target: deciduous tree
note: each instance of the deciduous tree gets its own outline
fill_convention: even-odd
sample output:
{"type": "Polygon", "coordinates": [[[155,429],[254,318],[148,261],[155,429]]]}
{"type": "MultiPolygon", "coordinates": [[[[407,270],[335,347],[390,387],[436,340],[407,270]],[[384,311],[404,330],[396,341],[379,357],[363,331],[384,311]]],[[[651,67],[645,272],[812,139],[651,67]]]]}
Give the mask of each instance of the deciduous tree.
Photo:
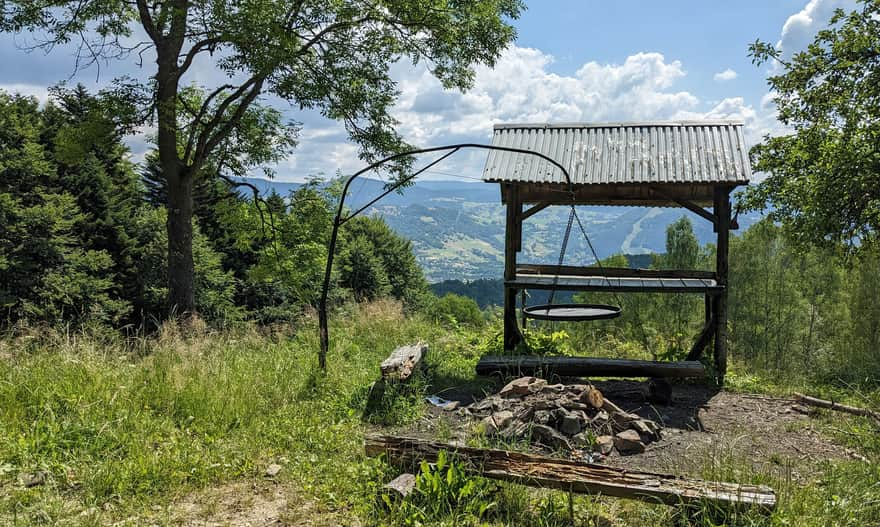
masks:
{"type": "Polygon", "coordinates": [[[170,0],[6,0],[1,7],[0,31],[35,30],[47,36],[43,44],[48,48],[72,41],[80,42],[79,64],[107,59],[152,56],[156,63],[145,100],[155,116],[160,167],[168,188],[169,301],[180,313],[194,309],[192,198],[194,176],[240,126],[254,102],[267,93],[290,102],[295,107],[314,110],[343,123],[351,139],[360,146],[360,155],[367,160],[404,148],[390,111],[398,93],[388,67],[403,59],[426,64],[446,88],[469,88],[476,64],[492,65],[516,34],[506,20],[517,17],[522,8],[521,0],[293,0],[286,2],[267,0],[238,1],[170,0]],[[228,76],[228,82],[209,88],[200,104],[181,107],[184,77],[196,63],[209,64],[228,76]],[[144,43],[137,40],[141,33],[147,35],[144,43]]]}
{"type": "Polygon", "coordinates": [[[754,168],[767,174],[766,179],[746,192],[745,206],[754,209],[770,207],[769,216],[782,223],[797,242],[829,246],[842,244],[855,252],[867,239],[876,238],[880,225],[880,1],[863,0],[859,8],[849,13],[838,10],[831,20],[828,28],[820,31],[808,47],[786,60],[772,44],[756,41],[750,48],[752,58],[758,65],[775,60],[781,70],[767,80],[775,96],[779,120],[792,129],[790,134],[777,137],[768,137],[751,151],[754,168]]]}

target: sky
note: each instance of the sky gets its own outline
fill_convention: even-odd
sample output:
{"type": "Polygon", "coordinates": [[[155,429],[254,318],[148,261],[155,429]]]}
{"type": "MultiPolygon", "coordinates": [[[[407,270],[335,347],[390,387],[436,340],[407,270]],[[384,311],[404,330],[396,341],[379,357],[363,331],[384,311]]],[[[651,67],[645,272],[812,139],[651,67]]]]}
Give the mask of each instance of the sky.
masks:
{"type": "MultiPolygon", "coordinates": [[[[775,66],[754,67],[748,56],[748,45],[758,39],[776,44],[786,57],[806,46],[838,7],[853,8],[855,0],[739,0],[732,2],[697,0],[673,0],[662,2],[643,0],[530,0],[521,18],[512,22],[518,33],[517,42],[505,51],[494,70],[479,66],[474,87],[466,93],[444,90],[423,66],[404,63],[391,66],[401,94],[393,112],[400,132],[410,144],[425,147],[461,142],[489,143],[494,122],[585,122],[718,118],[744,120],[747,143],[756,144],[764,135],[785,133],[775,118],[775,110],[766,80],[775,66]]],[[[23,49],[34,41],[30,35],[0,35],[0,89],[28,94],[46,100],[48,87],[60,81],[79,82],[96,91],[120,74],[146,78],[154,64],[146,60],[141,68],[133,59],[75,70],[72,48],[57,48],[48,54],[23,49]]],[[[341,126],[316,114],[298,111],[284,102],[268,100],[289,118],[304,123],[299,145],[293,154],[273,168],[279,181],[301,181],[311,176],[353,172],[364,166],[341,126]]],[[[478,178],[485,160],[485,152],[460,153],[425,176],[436,179],[478,178]]],[[[223,80],[210,63],[197,64],[188,80],[210,86],[223,80]]],[[[134,160],[139,160],[150,147],[148,129],[128,140],[134,160]]]]}

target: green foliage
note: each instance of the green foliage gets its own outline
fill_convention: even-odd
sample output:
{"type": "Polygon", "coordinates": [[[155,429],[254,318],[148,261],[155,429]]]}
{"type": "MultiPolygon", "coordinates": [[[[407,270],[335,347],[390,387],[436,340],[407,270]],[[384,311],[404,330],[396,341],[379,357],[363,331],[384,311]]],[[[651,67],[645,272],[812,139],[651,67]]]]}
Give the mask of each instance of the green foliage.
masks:
{"type": "MultiPolygon", "coordinates": [[[[524,340],[513,353],[515,354],[538,355],[542,356],[555,355],[568,355],[572,349],[569,344],[570,334],[564,330],[555,330],[545,331],[540,326],[536,329],[523,330],[524,340]]],[[[503,333],[497,331],[481,342],[476,348],[481,354],[502,355],[506,354],[504,347],[503,333]]]]}
{"type": "MultiPolygon", "coordinates": [[[[139,212],[136,219],[137,229],[137,239],[140,250],[136,273],[139,289],[143,293],[136,303],[143,314],[158,318],[163,314],[167,294],[166,283],[168,242],[165,229],[166,215],[164,210],[144,207],[139,212]]],[[[233,320],[240,318],[241,314],[234,301],[236,282],[232,272],[223,269],[220,255],[214,251],[206,237],[196,228],[194,233],[193,250],[195,265],[196,304],[198,312],[210,320],[233,320]]]]}
{"type": "Polygon", "coordinates": [[[64,121],[51,106],[41,113],[34,100],[0,93],[0,200],[0,215],[3,219],[4,230],[0,243],[0,304],[7,313],[6,321],[24,318],[53,322],[94,320],[116,323],[130,310],[113,278],[130,256],[131,243],[127,236],[125,218],[115,210],[123,204],[127,172],[125,168],[116,171],[116,179],[109,178],[120,159],[112,157],[102,164],[97,155],[114,146],[102,143],[100,151],[89,150],[83,169],[95,175],[98,184],[77,186],[82,172],[52,158],[53,125],[64,121]],[[113,200],[107,195],[115,190],[119,192],[113,200]]]}
{"type": "Polygon", "coordinates": [[[448,293],[430,303],[426,310],[433,320],[451,327],[458,327],[459,325],[472,326],[480,326],[486,321],[476,302],[469,298],[452,293],[448,293]]]}
{"type": "MultiPolygon", "coordinates": [[[[157,66],[147,84],[118,79],[115,100],[140,103],[141,125],[155,117],[156,142],[169,192],[169,303],[189,312],[194,308],[191,218],[192,180],[204,171],[220,176],[225,169],[239,175],[256,166],[284,157],[296,143],[297,124],[281,122],[279,112],[259,105],[259,97],[268,94],[342,123],[362,159],[371,161],[407,149],[391,114],[399,93],[389,69],[402,60],[429,65],[429,71],[448,89],[469,89],[478,65],[492,66],[516,35],[508,20],[518,17],[523,8],[521,0],[470,0],[454,3],[429,1],[333,2],[306,0],[292,7],[286,3],[262,0],[243,4],[235,2],[180,2],[167,0],[135,5],[112,0],[98,0],[85,6],[73,1],[57,1],[48,6],[32,0],[4,1],[0,22],[0,31],[27,32],[40,37],[39,45],[49,52],[58,44],[77,40],[81,43],[75,64],[121,58],[150,50],[155,53],[157,66]],[[195,63],[223,71],[226,82],[218,86],[180,86],[195,63]],[[135,32],[144,36],[135,45],[123,44],[135,32]]],[[[412,159],[403,156],[388,166],[400,175],[411,165],[412,159]]]]}
{"type": "Polygon", "coordinates": [[[410,306],[420,306],[426,301],[427,287],[421,268],[416,260],[412,250],[412,242],[395,233],[380,217],[357,217],[345,225],[339,260],[341,270],[341,284],[353,291],[357,299],[372,299],[388,295],[402,300],[410,306]]]}
{"type": "Polygon", "coordinates": [[[793,241],[800,245],[808,244],[835,249],[843,243],[849,251],[857,251],[877,235],[880,219],[880,153],[876,146],[880,133],[880,113],[876,101],[880,94],[880,81],[876,49],[880,43],[880,2],[864,0],[852,12],[836,11],[827,28],[819,32],[808,47],[785,60],[772,45],[757,41],[750,48],[753,61],[759,64],[775,60],[781,67],[781,73],[772,76],[767,80],[775,96],[779,120],[793,130],[792,134],[767,138],[751,152],[754,169],[766,173],[768,177],[757,185],[746,189],[744,202],[747,208],[763,209],[770,205],[769,216],[784,225],[793,241]]]}
{"type": "MultiPolygon", "coordinates": [[[[433,524],[441,520],[453,524],[469,524],[478,522],[492,513],[497,504],[491,499],[496,490],[496,486],[482,479],[472,477],[467,475],[462,464],[445,451],[440,451],[436,463],[430,464],[425,461],[421,462],[413,493],[393,512],[394,516],[400,518],[399,524],[417,526],[433,524]]],[[[386,504],[394,510],[394,504],[385,496],[386,504]]]]}

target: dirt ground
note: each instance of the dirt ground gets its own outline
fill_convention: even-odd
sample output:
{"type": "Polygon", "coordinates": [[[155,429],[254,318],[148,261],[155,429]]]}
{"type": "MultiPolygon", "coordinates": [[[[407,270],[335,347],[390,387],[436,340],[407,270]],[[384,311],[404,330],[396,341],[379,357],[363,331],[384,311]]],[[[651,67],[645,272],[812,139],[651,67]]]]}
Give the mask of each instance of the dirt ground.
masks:
{"type": "MultiPolygon", "coordinates": [[[[625,410],[662,423],[664,427],[662,439],[648,445],[645,453],[625,456],[614,453],[601,462],[632,469],[700,477],[708,459],[729,456],[750,460],[759,471],[786,471],[796,480],[809,478],[822,460],[860,456],[855,452],[837,444],[819,431],[819,425],[812,416],[793,409],[797,405],[790,399],[720,391],[712,387],[699,385],[674,385],[671,404],[663,406],[650,404],[645,397],[646,383],[631,381],[604,381],[594,383],[606,397],[625,410]]],[[[238,483],[212,489],[175,502],[167,511],[158,511],[155,516],[175,525],[194,526],[355,525],[357,520],[317,511],[315,504],[299,498],[296,489],[268,480],[238,483]]],[[[450,442],[464,442],[476,422],[458,414],[431,407],[425,416],[412,426],[394,430],[374,428],[368,431],[400,434],[450,442]]],[[[444,392],[442,396],[465,405],[482,398],[468,393],[444,392]]]]}
{"type": "MultiPolygon", "coordinates": [[[[645,382],[613,380],[594,382],[605,396],[623,409],[662,424],[664,428],[661,440],[647,445],[645,453],[623,456],[613,452],[600,463],[653,472],[664,472],[699,477],[710,456],[719,460],[726,456],[750,460],[758,471],[788,471],[794,480],[810,477],[820,461],[850,457],[858,458],[859,454],[834,442],[819,430],[819,425],[804,407],[798,407],[792,399],[722,391],[714,387],[696,384],[673,384],[671,403],[667,405],[650,404],[645,397],[647,386],[645,382]]],[[[474,422],[454,413],[432,408],[428,415],[414,426],[394,432],[439,440],[464,441],[474,422]]],[[[467,393],[446,392],[440,395],[465,405],[483,398],[467,393]]]]}

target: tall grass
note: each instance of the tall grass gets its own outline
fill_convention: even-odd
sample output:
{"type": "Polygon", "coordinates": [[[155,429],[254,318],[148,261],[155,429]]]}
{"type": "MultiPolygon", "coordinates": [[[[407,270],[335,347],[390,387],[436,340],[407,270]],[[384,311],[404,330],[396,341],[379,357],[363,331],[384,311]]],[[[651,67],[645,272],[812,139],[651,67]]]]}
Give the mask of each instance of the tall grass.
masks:
{"type": "MultiPolygon", "coordinates": [[[[157,521],[152,510],[196,491],[228,482],[261,478],[268,463],[282,463],[281,479],[322,510],[341,514],[345,523],[403,525],[415,520],[402,509],[389,512],[376,505],[377,488],[389,477],[389,470],[380,460],[368,459],[362,453],[363,433],[379,424],[397,425],[416,422],[424,412],[423,393],[464,386],[478,390],[490,381],[473,379],[473,366],[498,329],[492,326],[465,330],[440,326],[416,316],[405,318],[396,303],[380,303],[344,308],[332,317],[329,369],[325,375],[316,371],[317,331],[311,318],[279,331],[247,326],[216,332],[204,327],[166,325],[157,336],[127,338],[101,332],[27,331],[0,339],[0,525],[71,524],[102,525],[125,519],[135,524],[157,521]],[[379,362],[397,345],[422,339],[430,344],[428,371],[414,387],[390,393],[377,407],[369,407],[371,387],[377,376],[379,362]],[[27,488],[25,478],[45,471],[44,483],[27,488]]],[[[812,524],[854,525],[880,521],[877,463],[829,463],[822,469],[822,484],[800,485],[753,471],[746,455],[730,455],[719,462],[706,459],[707,476],[774,484],[781,493],[780,511],[769,520],[735,517],[743,526],[758,521],[784,525],[804,516],[818,517],[812,524]]],[[[628,524],[664,525],[676,514],[669,508],[578,496],[570,502],[564,493],[493,484],[491,493],[474,493],[494,505],[481,521],[494,525],[568,525],[572,513],[579,524],[601,524],[599,518],[615,518],[628,524]]],[[[876,462],[880,447],[868,428],[854,420],[841,436],[876,462]]],[[[432,511],[429,524],[458,525],[484,504],[450,502],[446,508],[432,511]]]]}

